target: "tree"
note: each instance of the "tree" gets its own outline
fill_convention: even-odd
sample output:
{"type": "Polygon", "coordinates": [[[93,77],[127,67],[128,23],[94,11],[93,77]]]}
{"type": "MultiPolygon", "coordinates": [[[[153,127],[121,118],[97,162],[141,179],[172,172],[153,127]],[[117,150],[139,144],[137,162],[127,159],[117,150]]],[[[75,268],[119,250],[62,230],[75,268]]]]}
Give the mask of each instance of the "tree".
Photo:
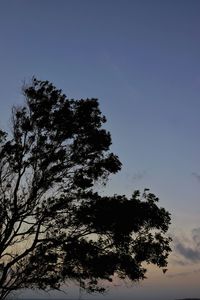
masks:
{"type": "Polygon", "coordinates": [[[147,190],[141,195],[137,190],[129,200],[124,196],[115,195],[111,197],[100,196],[95,189],[95,182],[100,181],[105,184],[109,174],[119,172],[121,164],[117,156],[109,152],[111,141],[110,133],[101,127],[106,122],[106,118],[100,113],[98,99],[75,100],[69,99],[60,91],[47,81],[40,81],[34,78],[31,84],[23,89],[25,100],[24,106],[12,108],[12,131],[8,134],[0,130],[0,275],[0,299],[5,299],[10,292],[25,288],[54,289],[60,289],[61,284],[72,279],[89,292],[101,292],[105,289],[100,284],[101,280],[112,281],[113,275],[117,274],[120,278],[128,278],[133,282],[145,278],[145,270],[144,263],[151,263],[163,268],[167,266],[167,258],[170,251],[170,239],[166,235],[170,221],[170,214],[164,209],[157,206],[158,198],[147,190]]]}

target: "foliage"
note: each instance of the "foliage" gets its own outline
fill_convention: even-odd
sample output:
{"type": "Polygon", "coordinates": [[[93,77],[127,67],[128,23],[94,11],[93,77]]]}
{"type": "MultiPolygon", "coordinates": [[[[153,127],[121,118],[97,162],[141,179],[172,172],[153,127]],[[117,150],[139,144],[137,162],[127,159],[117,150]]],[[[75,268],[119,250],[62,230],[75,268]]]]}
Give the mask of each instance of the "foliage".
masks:
{"type": "Polygon", "coordinates": [[[12,113],[12,132],[8,134],[0,130],[0,283],[0,299],[6,298],[9,293],[21,288],[59,289],[63,282],[74,280],[83,288],[90,292],[102,291],[101,280],[112,281],[113,275],[117,274],[121,278],[128,278],[135,281],[145,278],[145,269],[142,263],[151,263],[161,267],[166,267],[170,240],[166,235],[170,221],[170,214],[164,209],[157,206],[158,199],[146,190],[141,196],[137,190],[129,200],[124,196],[115,195],[111,197],[100,196],[95,190],[95,183],[99,181],[105,183],[109,174],[119,172],[121,164],[117,156],[109,152],[111,141],[110,133],[103,129],[101,125],[107,121],[100,111],[97,99],[75,100],[69,99],[60,91],[47,81],[40,81],[34,78],[31,85],[24,87],[25,104],[21,107],[14,107],[12,113]]]}

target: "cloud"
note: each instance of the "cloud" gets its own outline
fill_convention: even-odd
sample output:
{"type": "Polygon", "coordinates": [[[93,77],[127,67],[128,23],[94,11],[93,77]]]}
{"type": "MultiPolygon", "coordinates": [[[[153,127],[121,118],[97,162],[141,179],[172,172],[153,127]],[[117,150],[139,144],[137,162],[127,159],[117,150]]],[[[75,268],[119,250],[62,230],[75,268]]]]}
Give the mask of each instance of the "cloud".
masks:
{"type": "Polygon", "coordinates": [[[183,243],[178,243],[176,246],[176,250],[185,258],[189,260],[194,262],[199,261],[200,261],[200,249],[192,249],[191,247],[181,244],[183,243]]]}
{"type": "MultiPolygon", "coordinates": [[[[190,238],[188,239],[187,239],[184,237],[176,237],[174,240],[174,244],[176,253],[178,254],[187,261],[192,262],[200,262],[200,228],[194,228],[191,232],[190,238]]],[[[181,263],[184,264],[184,261],[181,263]]],[[[181,262],[181,261],[182,260],[178,261],[181,262]]]]}
{"type": "Polygon", "coordinates": [[[193,239],[198,247],[200,248],[200,228],[196,228],[192,230],[192,233],[193,239]]]}
{"type": "Polygon", "coordinates": [[[172,274],[168,274],[167,276],[168,278],[172,278],[186,276],[196,273],[200,273],[200,269],[195,269],[197,270],[182,272],[180,272],[172,274]]]}
{"type": "Polygon", "coordinates": [[[195,177],[200,183],[200,174],[196,173],[197,172],[192,172],[192,176],[195,177]]]}
{"type": "Polygon", "coordinates": [[[134,182],[142,180],[147,174],[147,171],[145,170],[142,170],[138,171],[132,174],[128,173],[126,173],[126,177],[131,183],[134,182]]]}
{"type": "Polygon", "coordinates": [[[187,266],[191,263],[189,262],[184,260],[179,258],[180,259],[172,258],[171,261],[172,264],[173,262],[173,265],[177,265],[181,266],[185,267],[183,266],[187,266]]]}
{"type": "Polygon", "coordinates": [[[138,171],[137,173],[133,174],[131,179],[133,180],[131,181],[136,181],[141,180],[145,177],[147,172],[144,170],[142,171],[138,171]]]}

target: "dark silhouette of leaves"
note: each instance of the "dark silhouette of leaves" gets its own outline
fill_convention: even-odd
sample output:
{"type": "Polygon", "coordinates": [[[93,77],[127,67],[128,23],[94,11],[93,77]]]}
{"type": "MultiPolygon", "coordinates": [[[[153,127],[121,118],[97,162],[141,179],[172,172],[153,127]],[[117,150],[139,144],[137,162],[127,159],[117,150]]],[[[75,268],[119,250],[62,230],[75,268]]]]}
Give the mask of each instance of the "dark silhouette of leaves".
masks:
{"type": "Polygon", "coordinates": [[[99,284],[103,280],[111,281],[116,274],[121,278],[128,278],[134,282],[145,278],[145,270],[144,263],[152,263],[162,268],[166,273],[167,259],[170,249],[170,239],[166,235],[170,221],[170,214],[164,209],[157,206],[158,198],[146,189],[142,195],[136,190],[130,199],[125,196],[116,195],[108,197],[99,195],[94,188],[95,182],[100,181],[105,183],[110,174],[118,172],[121,168],[121,164],[117,156],[110,152],[111,134],[101,127],[106,121],[99,108],[98,99],[74,100],[68,98],[48,81],[41,81],[34,78],[30,86],[25,86],[23,90],[26,101],[25,105],[21,107],[14,107],[12,113],[12,132],[8,134],[0,130],[0,275],[0,299],[5,299],[10,292],[23,288],[60,289],[61,285],[68,280],[73,280],[89,292],[103,292],[104,288],[99,284]]]}

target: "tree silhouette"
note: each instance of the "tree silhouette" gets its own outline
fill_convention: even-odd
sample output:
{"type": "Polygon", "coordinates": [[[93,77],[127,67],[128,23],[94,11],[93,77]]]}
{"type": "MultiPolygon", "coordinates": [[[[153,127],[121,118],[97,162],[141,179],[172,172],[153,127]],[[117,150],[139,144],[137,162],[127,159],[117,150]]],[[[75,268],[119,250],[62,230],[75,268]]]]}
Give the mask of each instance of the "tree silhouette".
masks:
{"type": "Polygon", "coordinates": [[[68,280],[73,280],[89,292],[103,292],[104,288],[100,284],[101,280],[112,281],[113,275],[117,274],[120,278],[128,278],[133,282],[145,278],[146,270],[143,263],[151,263],[164,268],[167,264],[167,258],[170,251],[170,239],[166,234],[170,221],[170,214],[164,209],[157,206],[158,198],[147,190],[141,195],[137,190],[129,200],[124,196],[115,195],[111,197],[100,196],[95,190],[95,182],[100,181],[105,184],[109,174],[119,172],[121,164],[117,156],[109,152],[111,141],[110,133],[101,127],[106,120],[100,111],[97,99],[75,100],[66,98],[64,94],[47,81],[40,81],[34,78],[30,86],[25,86],[23,90],[26,102],[24,106],[12,108],[12,131],[8,134],[0,130],[0,289],[0,299],[5,299],[10,292],[23,288],[60,289],[61,285],[68,280]]]}

